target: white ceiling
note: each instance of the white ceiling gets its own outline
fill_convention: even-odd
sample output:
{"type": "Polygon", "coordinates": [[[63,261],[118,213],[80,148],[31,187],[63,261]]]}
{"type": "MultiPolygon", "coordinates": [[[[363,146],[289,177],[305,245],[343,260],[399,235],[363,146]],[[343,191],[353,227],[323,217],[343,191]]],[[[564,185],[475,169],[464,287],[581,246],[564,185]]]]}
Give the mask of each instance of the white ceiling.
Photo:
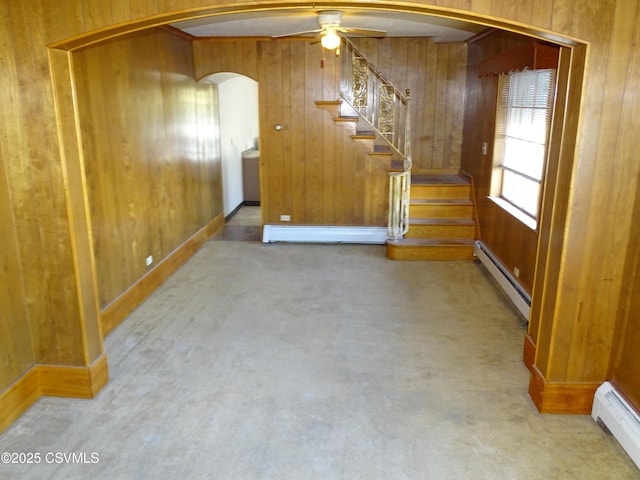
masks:
{"type": "MultiPolygon", "coordinates": [[[[308,7],[304,8],[249,12],[212,16],[171,24],[175,27],[197,37],[243,37],[252,36],[263,37],[278,36],[318,29],[317,14],[318,9],[308,7]]],[[[344,13],[340,26],[387,31],[388,37],[431,37],[437,42],[463,41],[486,28],[478,25],[439,17],[390,11],[358,9],[341,9],[344,13]]]]}

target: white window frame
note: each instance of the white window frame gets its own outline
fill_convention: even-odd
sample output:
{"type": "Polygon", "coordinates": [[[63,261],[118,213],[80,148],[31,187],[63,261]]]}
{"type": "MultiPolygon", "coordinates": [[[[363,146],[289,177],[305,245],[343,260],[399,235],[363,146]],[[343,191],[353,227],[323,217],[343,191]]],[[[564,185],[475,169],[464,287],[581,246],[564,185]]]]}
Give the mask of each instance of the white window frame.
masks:
{"type": "Polygon", "coordinates": [[[494,147],[493,170],[491,184],[491,199],[532,229],[536,229],[541,205],[542,187],[545,172],[549,131],[555,96],[555,69],[540,69],[516,72],[499,76],[494,147]]]}

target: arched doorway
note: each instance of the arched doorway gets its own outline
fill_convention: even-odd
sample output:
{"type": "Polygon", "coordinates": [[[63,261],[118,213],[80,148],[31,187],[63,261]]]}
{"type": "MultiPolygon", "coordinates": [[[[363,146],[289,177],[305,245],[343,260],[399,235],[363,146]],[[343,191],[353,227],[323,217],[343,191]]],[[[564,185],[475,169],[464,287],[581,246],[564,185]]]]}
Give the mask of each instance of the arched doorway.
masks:
{"type": "Polygon", "coordinates": [[[229,72],[221,72],[208,75],[198,81],[201,83],[215,83],[218,87],[219,101],[220,143],[222,166],[223,214],[228,221],[242,206],[260,206],[259,177],[259,125],[258,102],[258,85],[256,81],[243,75],[229,72]]]}
{"type": "MultiPolygon", "coordinates": [[[[435,15],[459,19],[506,30],[553,42],[563,47],[559,68],[572,80],[564,85],[560,92],[562,103],[566,108],[554,121],[556,137],[554,144],[559,160],[557,170],[551,173],[552,182],[546,186],[547,195],[542,209],[554,212],[540,226],[540,245],[537,262],[539,294],[534,297],[534,315],[544,334],[550,335],[557,317],[545,318],[542,313],[553,310],[561,293],[555,287],[564,273],[548,266],[562,263],[564,252],[564,232],[567,221],[570,198],[566,187],[572,184],[572,165],[576,154],[575,143],[578,126],[580,107],[587,45],[579,41],[529,26],[523,23],[516,24],[502,19],[460,10],[456,11],[421,5],[404,6],[392,3],[379,3],[366,8],[414,13],[418,15],[435,15]]],[[[50,45],[50,48],[59,50],[56,54],[51,54],[55,89],[59,91],[57,107],[59,118],[74,118],[73,104],[66,104],[67,83],[73,85],[73,79],[63,51],[72,51],[108,38],[114,38],[129,32],[208,15],[226,16],[257,9],[261,11],[286,8],[286,4],[258,4],[245,5],[238,3],[232,9],[213,7],[165,13],[137,20],[50,45]]],[[[69,204],[87,204],[87,199],[83,186],[77,181],[68,191],[69,204]]],[[[78,132],[61,125],[61,136],[65,144],[78,144],[78,132]]],[[[74,152],[69,152],[64,161],[73,169],[82,164],[82,157],[74,158],[74,152]]],[[[95,271],[89,268],[79,273],[89,283],[94,282],[95,271]]],[[[82,238],[77,243],[82,243],[92,232],[73,232],[82,238]]],[[[539,389],[544,389],[544,379],[542,379],[539,389]]],[[[335,8],[342,8],[341,4],[335,4],[335,8]]]]}

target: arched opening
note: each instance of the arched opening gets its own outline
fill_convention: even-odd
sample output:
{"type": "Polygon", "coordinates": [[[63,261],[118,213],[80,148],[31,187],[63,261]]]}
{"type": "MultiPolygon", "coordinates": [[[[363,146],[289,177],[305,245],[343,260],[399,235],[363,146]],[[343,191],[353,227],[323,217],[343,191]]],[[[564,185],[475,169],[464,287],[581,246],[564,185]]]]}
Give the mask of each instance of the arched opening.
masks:
{"type": "MultiPolygon", "coordinates": [[[[558,104],[564,108],[554,116],[552,127],[553,137],[552,145],[557,161],[545,184],[545,198],[542,206],[543,218],[539,226],[540,237],[537,258],[536,295],[533,300],[532,317],[536,332],[544,318],[552,318],[550,311],[554,308],[556,291],[552,288],[560,272],[552,266],[561,263],[564,230],[569,199],[567,194],[571,179],[575,150],[575,141],[579,116],[567,113],[580,111],[584,62],[587,50],[586,44],[547,31],[543,31],[523,25],[515,25],[498,18],[490,18],[460,11],[446,11],[435,7],[394,5],[382,3],[367,4],[367,8],[384,11],[399,11],[419,17],[433,15],[458,19],[504,30],[555,43],[561,46],[559,69],[562,73],[564,80],[558,91],[558,104]]],[[[248,5],[238,4],[231,7],[198,9],[175,13],[168,13],[95,32],[51,45],[51,61],[55,88],[60,90],[56,97],[59,118],[76,118],[74,105],[66,102],[66,93],[74,88],[74,82],[66,51],[76,51],[104,40],[118,38],[128,33],[144,31],[149,28],[200,17],[215,16],[232,19],[233,15],[256,10],[267,11],[290,8],[290,4],[272,4],[248,5]]],[[[63,143],[80,144],[82,136],[81,128],[75,129],[67,125],[61,125],[60,130],[64,136],[63,143]]],[[[87,203],[87,191],[79,184],[68,192],[71,202],[87,203]]],[[[65,162],[73,167],[84,164],[82,153],[75,154],[70,148],[65,154],[65,162]]],[[[352,4],[333,5],[338,8],[348,8],[352,4]]],[[[82,125],[78,120],[74,125],[82,125]]]]}
{"type": "Polygon", "coordinates": [[[258,85],[255,80],[240,74],[229,72],[219,72],[204,76],[198,83],[214,83],[218,86],[219,98],[219,107],[222,181],[223,213],[227,222],[243,207],[260,207],[259,170],[259,130],[258,85]]]}

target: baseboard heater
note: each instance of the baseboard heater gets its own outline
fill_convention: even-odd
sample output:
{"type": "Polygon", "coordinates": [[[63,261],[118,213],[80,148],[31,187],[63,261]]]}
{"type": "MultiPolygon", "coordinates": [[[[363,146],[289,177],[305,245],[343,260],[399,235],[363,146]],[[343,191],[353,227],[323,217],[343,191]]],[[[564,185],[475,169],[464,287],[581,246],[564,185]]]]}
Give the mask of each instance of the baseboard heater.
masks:
{"type": "Polygon", "coordinates": [[[305,243],[346,243],[369,244],[384,244],[387,238],[387,227],[330,226],[264,225],[262,243],[282,242],[305,243]]]}
{"type": "Polygon", "coordinates": [[[629,403],[616,390],[614,386],[609,382],[604,382],[596,391],[591,415],[598,424],[603,425],[614,436],[638,467],[640,468],[640,417],[629,403]]]}
{"type": "Polygon", "coordinates": [[[477,240],[474,247],[474,254],[501,287],[521,314],[528,320],[530,312],[531,299],[528,293],[519,285],[515,279],[488,248],[481,241],[477,240]]]}

